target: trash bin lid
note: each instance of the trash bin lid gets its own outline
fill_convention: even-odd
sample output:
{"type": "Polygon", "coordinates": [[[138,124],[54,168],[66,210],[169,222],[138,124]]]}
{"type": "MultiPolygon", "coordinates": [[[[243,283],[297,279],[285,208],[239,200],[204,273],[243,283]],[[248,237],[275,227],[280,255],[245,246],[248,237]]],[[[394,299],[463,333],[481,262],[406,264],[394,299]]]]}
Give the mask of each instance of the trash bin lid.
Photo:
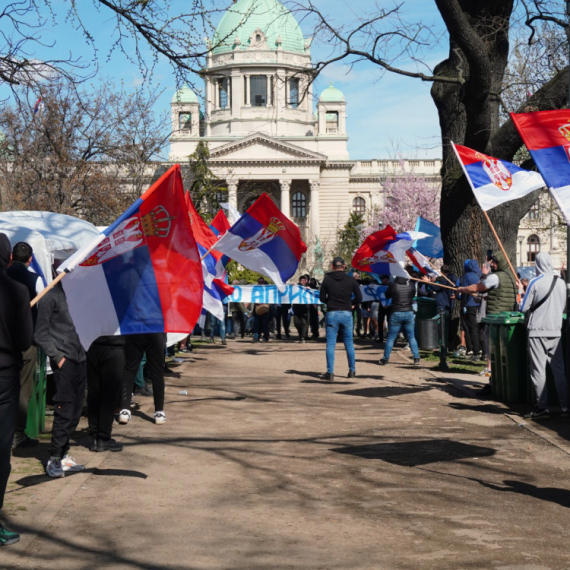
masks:
{"type": "Polygon", "coordinates": [[[520,322],[518,321],[524,320],[524,314],[517,312],[502,312],[489,315],[482,319],[482,322],[488,324],[502,325],[505,324],[516,324],[520,322]]]}

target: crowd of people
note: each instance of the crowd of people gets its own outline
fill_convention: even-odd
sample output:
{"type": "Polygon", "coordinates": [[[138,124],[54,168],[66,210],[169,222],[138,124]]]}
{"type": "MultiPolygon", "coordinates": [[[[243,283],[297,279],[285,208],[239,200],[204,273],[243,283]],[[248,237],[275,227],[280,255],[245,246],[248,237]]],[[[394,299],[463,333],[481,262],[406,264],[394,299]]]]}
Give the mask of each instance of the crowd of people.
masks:
{"type": "MultiPolygon", "coordinates": [[[[386,287],[382,300],[363,301],[361,286],[371,285],[370,277],[360,278],[358,272],[348,275],[345,260],[336,256],[322,282],[302,274],[298,284],[319,291],[320,304],[227,303],[223,320],[209,314],[203,329],[197,326],[194,333],[214,344],[218,335],[222,345],[227,345],[227,339],[252,335],[253,342],[267,342],[272,338],[277,340],[318,341],[324,328],[326,340],[326,371],[321,375],[324,381],[334,382],[335,351],[339,341],[343,342],[348,362],[348,378],[356,378],[355,336],[385,343],[379,365],[388,366],[394,345],[399,335],[408,343],[415,367],[420,364],[419,348],[415,337],[416,301],[418,297],[433,298],[438,313],[440,369],[448,370],[448,354],[487,364],[481,374],[493,377],[489,355],[489,333],[484,317],[506,311],[523,311],[527,316],[530,374],[536,393],[536,406],[525,418],[546,420],[550,415],[546,385],[546,365],[550,364],[555,378],[562,414],[568,415],[568,392],[561,345],[562,315],[566,306],[566,285],[555,275],[549,254],[539,253],[536,258],[537,277],[528,282],[514,276],[503,253],[489,253],[480,267],[476,260],[465,260],[462,276],[457,276],[445,265],[431,276],[423,276],[411,266],[406,268],[408,277],[381,276],[379,282],[386,287]],[[454,316],[457,312],[461,317],[454,328],[454,316]]],[[[101,336],[85,351],[74,326],[61,283],[52,287],[36,306],[30,307],[30,301],[43,287],[40,278],[29,269],[33,251],[28,244],[20,242],[11,250],[8,238],[0,233],[0,461],[0,510],[2,505],[10,469],[10,450],[37,445],[25,432],[27,411],[39,349],[47,356],[55,383],[54,409],[50,448],[45,470],[50,477],[64,477],[66,472],[84,470],[69,454],[71,435],[78,426],[86,398],[90,452],[121,452],[124,446],[111,437],[114,421],[124,425],[130,421],[133,394],[152,396],[154,403],[154,421],[158,426],[167,422],[164,408],[166,337],[165,333],[147,333],[118,336],[101,336]]],[[[18,541],[18,534],[0,525],[0,546],[18,541]]],[[[184,353],[193,351],[190,335],[179,346],[184,353]]],[[[267,285],[261,276],[256,284],[267,285]]]]}

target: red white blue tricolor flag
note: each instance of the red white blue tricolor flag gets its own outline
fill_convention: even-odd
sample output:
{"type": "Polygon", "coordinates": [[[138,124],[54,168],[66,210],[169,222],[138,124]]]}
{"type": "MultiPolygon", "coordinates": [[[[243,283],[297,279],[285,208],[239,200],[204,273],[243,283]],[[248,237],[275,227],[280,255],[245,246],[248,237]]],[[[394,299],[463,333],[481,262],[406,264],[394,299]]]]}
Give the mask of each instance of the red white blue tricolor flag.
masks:
{"type": "MultiPolygon", "coordinates": [[[[231,225],[228,220],[223,210],[219,210],[209,227],[214,234],[218,239],[221,237],[230,229],[231,225]]],[[[231,259],[227,256],[223,255],[219,261],[224,270],[231,259]]],[[[226,280],[227,282],[227,275],[226,280]]]]}
{"type": "Polygon", "coordinates": [[[506,202],[520,198],[546,185],[540,173],[525,170],[509,162],[491,157],[464,146],[456,145],[451,143],[476,198],[482,210],[486,211],[506,202]]]}
{"type": "Polygon", "coordinates": [[[511,112],[511,117],[519,133],[544,179],[552,196],[563,214],[567,225],[570,225],[570,110],[564,110],[542,111],[516,114],[511,112]]]}
{"type": "Polygon", "coordinates": [[[71,315],[83,346],[87,349],[95,338],[104,335],[117,335],[162,332],[190,333],[196,324],[202,307],[203,281],[200,259],[187,214],[179,165],[174,165],[121,216],[90,244],[75,253],[58,269],[72,272],[62,280],[71,315]]]}
{"type": "Polygon", "coordinates": [[[391,226],[387,225],[384,229],[374,233],[366,238],[353,257],[352,266],[356,269],[373,274],[374,276],[387,275],[409,278],[408,274],[399,263],[404,261],[405,252],[410,249],[415,240],[429,237],[426,233],[411,231],[397,234],[391,226]]]}
{"type": "Polygon", "coordinates": [[[260,197],[220,239],[216,245],[216,249],[247,268],[265,275],[273,281],[281,293],[286,291],[286,281],[292,277],[295,273],[302,255],[307,249],[301,238],[299,228],[280,211],[267,194],[263,193],[260,197]]]}
{"type": "Polygon", "coordinates": [[[423,275],[439,275],[439,272],[434,269],[423,255],[418,251],[412,247],[405,251],[407,255],[419,272],[423,275]]]}

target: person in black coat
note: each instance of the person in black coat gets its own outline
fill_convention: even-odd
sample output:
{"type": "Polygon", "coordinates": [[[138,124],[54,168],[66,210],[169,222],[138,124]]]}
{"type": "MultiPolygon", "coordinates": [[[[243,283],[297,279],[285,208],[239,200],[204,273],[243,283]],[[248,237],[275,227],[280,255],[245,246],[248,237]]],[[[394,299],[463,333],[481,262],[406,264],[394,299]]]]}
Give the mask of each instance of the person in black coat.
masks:
{"type": "MultiPolygon", "coordinates": [[[[5,234],[0,233],[0,509],[2,508],[8,479],[11,469],[10,458],[18,409],[20,385],[20,370],[22,366],[22,353],[29,348],[33,340],[33,325],[28,288],[8,277],[6,269],[11,257],[10,242],[5,234]]],[[[18,542],[19,534],[6,529],[0,523],[0,547],[18,542]]]]}

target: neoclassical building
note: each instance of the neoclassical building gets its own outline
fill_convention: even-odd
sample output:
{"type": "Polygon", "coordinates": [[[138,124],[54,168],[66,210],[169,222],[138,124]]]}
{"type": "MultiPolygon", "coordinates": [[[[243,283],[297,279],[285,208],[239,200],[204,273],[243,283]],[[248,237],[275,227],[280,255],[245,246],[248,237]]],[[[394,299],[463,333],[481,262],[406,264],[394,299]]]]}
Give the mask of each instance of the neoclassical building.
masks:
{"type": "MultiPolygon", "coordinates": [[[[211,171],[227,184],[228,200],[240,211],[244,211],[263,192],[267,192],[284,213],[298,224],[308,245],[315,244],[318,238],[325,251],[334,247],[338,227],[345,224],[351,211],[365,212],[383,204],[382,182],[399,168],[397,161],[355,160],[350,158],[347,149],[347,102],[342,92],[332,84],[317,95],[310,80],[311,64],[311,39],[305,38],[294,16],[277,0],[237,0],[221,19],[212,42],[205,69],[205,100],[202,106],[193,91],[186,86],[175,93],[171,102],[172,124],[169,161],[185,163],[200,141],[207,142],[211,155],[211,171]]],[[[437,182],[441,164],[438,160],[408,161],[407,167],[437,182]]]]}

